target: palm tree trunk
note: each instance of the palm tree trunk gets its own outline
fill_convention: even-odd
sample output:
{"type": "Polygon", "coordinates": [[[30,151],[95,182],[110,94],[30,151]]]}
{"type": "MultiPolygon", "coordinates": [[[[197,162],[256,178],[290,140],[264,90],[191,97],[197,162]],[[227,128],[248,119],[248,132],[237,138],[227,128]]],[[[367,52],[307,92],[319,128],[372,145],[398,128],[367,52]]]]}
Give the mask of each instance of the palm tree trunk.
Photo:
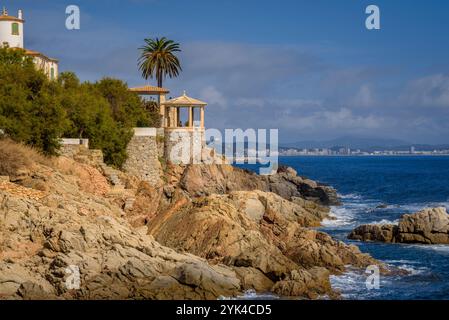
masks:
{"type": "Polygon", "coordinates": [[[163,74],[161,69],[159,68],[156,73],[157,83],[158,87],[162,87],[163,80],[162,78],[163,74]]]}

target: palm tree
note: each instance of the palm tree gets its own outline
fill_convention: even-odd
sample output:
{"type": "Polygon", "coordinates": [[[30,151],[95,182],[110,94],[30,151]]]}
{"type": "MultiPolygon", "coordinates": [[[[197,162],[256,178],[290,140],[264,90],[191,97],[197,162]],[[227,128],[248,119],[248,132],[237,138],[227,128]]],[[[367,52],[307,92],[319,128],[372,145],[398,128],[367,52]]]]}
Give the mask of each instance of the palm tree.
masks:
{"type": "Polygon", "coordinates": [[[179,61],[175,54],[176,52],[180,52],[179,44],[164,37],[161,38],[149,39],[144,40],[146,44],[138,50],[141,50],[141,55],[138,61],[140,70],[144,79],[156,77],[158,87],[162,87],[164,77],[168,75],[171,78],[178,76],[180,71],[182,71],[179,61]]]}

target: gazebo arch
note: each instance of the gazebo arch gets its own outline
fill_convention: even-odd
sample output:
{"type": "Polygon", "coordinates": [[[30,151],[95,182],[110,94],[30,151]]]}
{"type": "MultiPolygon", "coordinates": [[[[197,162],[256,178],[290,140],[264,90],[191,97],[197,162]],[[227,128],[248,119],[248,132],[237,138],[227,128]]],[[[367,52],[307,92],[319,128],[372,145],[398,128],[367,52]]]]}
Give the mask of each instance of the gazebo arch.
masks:
{"type": "Polygon", "coordinates": [[[207,105],[207,103],[187,96],[185,90],[183,95],[179,97],[171,99],[165,102],[161,103],[161,109],[164,109],[164,113],[163,126],[167,128],[174,129],[185,129],[190,130],[195,128],[194,123],[194,109],[200,109],[200,124],[199,128],[204,129],[205,108],[207,105]],[[189,116],[188,122],[186,126],[182,126],[179,122],[180,122],[180,108],[187,108],[189,116]]]}

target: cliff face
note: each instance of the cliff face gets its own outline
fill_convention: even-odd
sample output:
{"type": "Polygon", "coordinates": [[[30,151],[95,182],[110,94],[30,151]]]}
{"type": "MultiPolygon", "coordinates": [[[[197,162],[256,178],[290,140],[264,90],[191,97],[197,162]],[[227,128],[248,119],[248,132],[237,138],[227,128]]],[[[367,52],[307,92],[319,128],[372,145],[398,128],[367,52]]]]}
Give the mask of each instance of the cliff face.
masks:
{"type": "Polygon", "coordinates": [[[244,289],[254,289],[260,292],[273,292],[280,295],[310,297],[316,297],[322,294],[333,294],[329,282],[329,274],[343,272],[346,265],[363,267],[379,263],[367,255],[360,253],[357,247],[346,245],[312,228],[319,226],[321,221],[328,216],[329,210],[323,203],[336,202],[335,190],[301,178],[291,169],[281,171],[276,175],[269,177],[261,177],[249,172],[229,166],[205,165],[187,166],[175,174],[169,173],[172,188],[178,192],[172,199],[172,204],[157,214],[148,224],[149,232],[159,242],[178,251],[188,252],[206,259],[210,262],[224,264],[234,269],[238,274],[244,289]]]}
{"type": "Polygon", "coordinates": [[[310,228],[319,225],[322,218],[327,215],[327,210],[321,207],[308,209],[298,204],[286,200],[274,194],[260,191],[239,191],[223,195],[213,195],[197,199],[190,203],[185,201],[180,210],[169,210],[156,216],[148,225],[150,234],[160,243],[182,252],[188,252],[206,259],[212,263],[221,263],[233,268],[238,274],[245,289],[254,289],[260,292],[273,292],[277,294],[291,296],[316,297],[321,294],[332,293],[329,282],[329,274],[345,271],[345,265],[363,267],[378,263],[367,255],[362,254],[356,246],[349,246],[333,239],[326,234],[310,228]]]}
{"type": "Polygon", "coordinates": [[[166,166],[163,178],[164,186],[152,187],[145,182],[105,166],[99,160],[83,156],[76,161],[63,157],[44,163],[33,163],[25,168],[18,167],[7,177],[0,178],[0,298],[47,299],[215,299],[221,296],[236,296],[249,289],[286,296],[316,298],[322,295],[337,296],[330,286],[329,274],[345,271],[345,264],[361,267],[377,262],[354,247],[345,245],[314,229],[329,212],[329,208],[323,205],[333,198],[335,190],[298,177],[289,169],[271,177],[262,177],[228,166],[166,166]],[[79,289],[72,287],[67,281],[79,270],[79,289]]]}
{"type": "Polygon", "coordinates": [[[161,245],[148,235],[146,227],[133,229],[126,219],[126,213],[113,203],[117,193],[98,170],[86,165],[81,165],[67,159],[62,159],[54,168],[39,166],[32,168],[24,181],[38,180],[44,191],[27,188],[15,183],[4,181],[0,183],[0,298],[47,299],[135,299],[139,298],[156,299],[215,299],[221,295],[232,296],[241,292],[240,281],[233,269],[220,265],[210,265],[203,259],[192,255],[182,254],[161,245]],[[80,272],[80,290],[67,286],[68,271],[76,269],[80,272]]]}

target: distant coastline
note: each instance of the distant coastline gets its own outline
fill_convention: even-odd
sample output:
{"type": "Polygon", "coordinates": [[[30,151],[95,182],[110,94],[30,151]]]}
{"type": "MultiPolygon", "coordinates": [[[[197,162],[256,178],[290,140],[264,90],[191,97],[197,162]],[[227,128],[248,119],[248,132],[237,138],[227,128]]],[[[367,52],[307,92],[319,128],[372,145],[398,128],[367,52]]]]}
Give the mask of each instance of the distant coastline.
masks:
{"type": "Polygon", "coordinates": [[[350,155],[338,154],[325,155],[319,154],[307,154],[291,155],[279,154],[280,157],[449,157],[449,153],[445,154],[348,154],[350,155]]]}

